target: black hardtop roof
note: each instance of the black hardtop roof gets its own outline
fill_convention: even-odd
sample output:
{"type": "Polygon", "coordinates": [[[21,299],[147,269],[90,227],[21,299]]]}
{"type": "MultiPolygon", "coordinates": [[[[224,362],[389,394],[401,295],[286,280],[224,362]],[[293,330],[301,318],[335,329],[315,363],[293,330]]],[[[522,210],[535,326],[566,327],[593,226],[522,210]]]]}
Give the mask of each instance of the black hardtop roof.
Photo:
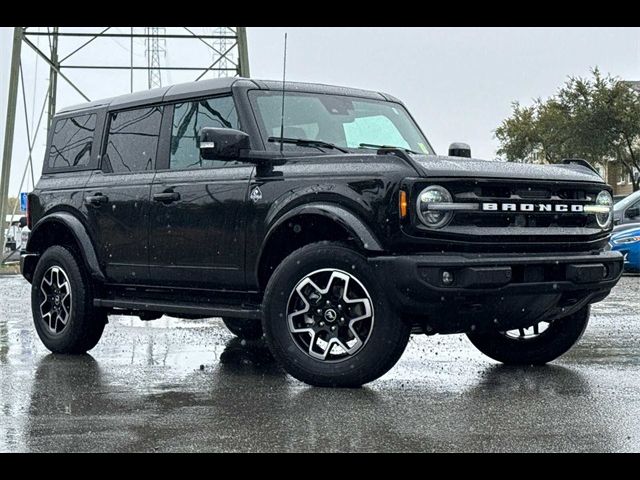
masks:
{"type": "MultiPolygon", "coordinates": [[[[247,89],[282,90],[282,81],[249,79],[241,77],[227,78],[209,79],[136,92],[119,96],[78,104],[64,108],[56,113],[59,115],[107,107],[111,110],[183,99],[201,97],[226,93],[237,87],[247,89]]],[[[397,99],[387,94],[371,91],[345,87],[311,83],[292,82],[286,81],[286,91],[297,92],[320,93],[350,96],[380,100],[388,100],[400,103],[397,99]]]]}

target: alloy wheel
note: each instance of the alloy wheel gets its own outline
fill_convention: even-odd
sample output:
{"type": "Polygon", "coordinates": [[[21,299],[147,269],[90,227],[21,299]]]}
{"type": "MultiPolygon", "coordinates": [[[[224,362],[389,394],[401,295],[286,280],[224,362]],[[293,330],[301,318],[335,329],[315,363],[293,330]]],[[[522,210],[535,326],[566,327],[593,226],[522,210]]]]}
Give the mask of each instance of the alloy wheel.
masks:
{"type": "Polygon", "coordinates": [[[344,360],[358,353],[367,342],[373,329],[374,319],[373,303],[367,290],[361,282],[352,274],[336,269],[321,269],[308,274],[299,281],[290,295],[287,305],[287,319],[289,330],[295,342],[300,349],[313,358],[327,362],[336,362],[344,360]]]}
{"type": "Polygon", "coordinates": [[[59,266],[51,266],[44,274],[41,281],[40,289],[43,296],[43,300],[40,305],[40,312],[42,321],[46,324],[50,332],[54,334],[60,334],[66,327],[70,318],[72,306],[72,295],[70,281],[65,271],[59,266]]]}

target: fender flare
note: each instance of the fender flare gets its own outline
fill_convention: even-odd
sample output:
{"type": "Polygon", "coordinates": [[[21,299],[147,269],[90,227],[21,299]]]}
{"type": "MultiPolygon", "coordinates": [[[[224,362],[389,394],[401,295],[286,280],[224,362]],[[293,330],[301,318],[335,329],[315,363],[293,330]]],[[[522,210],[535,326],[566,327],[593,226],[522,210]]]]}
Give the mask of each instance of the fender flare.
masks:
{"type": "Polygon", "coordinates": [[[292,218],[302,215],[310,214],[323,216],[337,223],[357,239],[365,250],[373,252],[383,252],[384,248],[373,232],[360,218],[350,211],[343,207],[328,203],[313,203],[299,206],[288,211],[281,216],[269,227],[259,254],[256,265],[256,270],[261,264],[265,254],[265,249],[274,233],[285,223],[292,218]]]}
{"type": "Polygon", "coordinates": [[[61,211],[49,214],[42,218],[34,227],[29,236],[29,240],[27,244],[27,252],[32,252],[34,247],[37,248],[37,244],[41,235],[37,234],[45,227],[53,223],[63,226],[69,230],[76,242],[80,247],[80,254],[92,278],[102,282],[107,281],[100,267],[94,246],[84,225],[78,218],[70,213],[61,211]]]}

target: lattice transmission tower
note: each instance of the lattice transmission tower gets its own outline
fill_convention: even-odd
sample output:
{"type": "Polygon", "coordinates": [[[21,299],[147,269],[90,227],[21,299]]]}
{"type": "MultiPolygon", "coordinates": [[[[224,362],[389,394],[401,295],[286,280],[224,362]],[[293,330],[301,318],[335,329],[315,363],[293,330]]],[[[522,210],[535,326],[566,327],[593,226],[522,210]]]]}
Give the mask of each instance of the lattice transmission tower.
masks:
{"type": "Polygon", "coordinates": [[[148,89],[162,87],[162,74],[160,57],[166,58],[166,40],[163,38],[166,32],[166,28],[162,27],[145,27],[145,32],[147,36],[145,40],[146,49],[145,53],[147,58],[148,72],[148,89]]]}
{"type": "Polygon", "coordinates": [[[228,52],[233,45],[233,39],[228,37],[236,33],[231,27],[214,27],[212,34],[217,37],[213,41],[213,46],[215,49],[212,53],[212,57],[214,61],[216,60],[218,55],[220,58],[219,65],[220,69],[214,72],[214,76],[221,77],[228,77],[229,67],[233,64],[233,60],[229,58],[231,56],[224,52],[228,52]]]}
{"type": "Polygon", "coordinates": [[[135,72],[147,72],[147,88],[161,87],[164,73],[176,71],[193,74],[187,80],[199,81],[212,71],[214,77],[231,76],[250,77],[246,31],[245,27],[206,27],[197,31],[191,27],[145,27],[145,31],[132,27],[81,28],[69,27],[14,27],[6,106],[6,122],[0,170],[0,264],[3,260],[5,222],[12,165],[19,167],[23,172],[19,190],[13,194],[21,193],[28,171],[33,185],[37,180],[33,167],[32,156],[34,149],[43,148],[56,109],[60,84],[70,87],[65,94],[78,98],[65,97],[65,103],[89,101],[94,97],[104,97],[104,85],[114,85],[111,96],[134,91],[135,72]],[[180,57],[180,65],[168,65],[169,59],[167,52],[180,52],[182,48],[192,51],[204,48],[204,54],[195,56],[206,61],[206,65],[184,65],[185,58],[180,57]],[[26,91],[23,70],[32,68],[34,56],[47,65],[49,76],[33,82],[33,91],[26,91]],[[136,41],[141,47],[144,40],[146,65],[136,59],[136,41]],[[85,72],[101,72],[100,82],[87,80],[91,75],[78,75],[78,70],[85,72]],[[130,82],[124,90],[117,81],[117,73],[130,82]],[[14,134],[17,128],[21,142],[16,142],[16,151],[14,155],[14,134]],[[91,87],[100,87],[103,93],[95,94],[91,92],[91,87]],[[25,51],[32,51],[36,55],[28,56],[23,55],[23,46],[25,51]]]}

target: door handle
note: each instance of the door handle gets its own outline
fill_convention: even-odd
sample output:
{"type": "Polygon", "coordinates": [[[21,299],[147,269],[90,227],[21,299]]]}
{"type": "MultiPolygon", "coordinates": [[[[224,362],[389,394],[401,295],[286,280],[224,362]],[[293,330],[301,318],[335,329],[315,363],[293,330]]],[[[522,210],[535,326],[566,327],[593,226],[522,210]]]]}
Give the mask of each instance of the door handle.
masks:
{"type": "Polygon", "coordinates": [[[152,197],[154,201],[158,201],[164,203],[171,203],[180,200],[180,194],[177,192],[163,192],[161,193],[157,193],[152,196],[152,197]]]}
{"type": "Polygon", "coordinates": [[[101,206],[100,205],[108,202],[108,197],[100,193],[93,194],[95,195],[85,197],[85,203],[89,205],[97,206],[101,206]]]}

